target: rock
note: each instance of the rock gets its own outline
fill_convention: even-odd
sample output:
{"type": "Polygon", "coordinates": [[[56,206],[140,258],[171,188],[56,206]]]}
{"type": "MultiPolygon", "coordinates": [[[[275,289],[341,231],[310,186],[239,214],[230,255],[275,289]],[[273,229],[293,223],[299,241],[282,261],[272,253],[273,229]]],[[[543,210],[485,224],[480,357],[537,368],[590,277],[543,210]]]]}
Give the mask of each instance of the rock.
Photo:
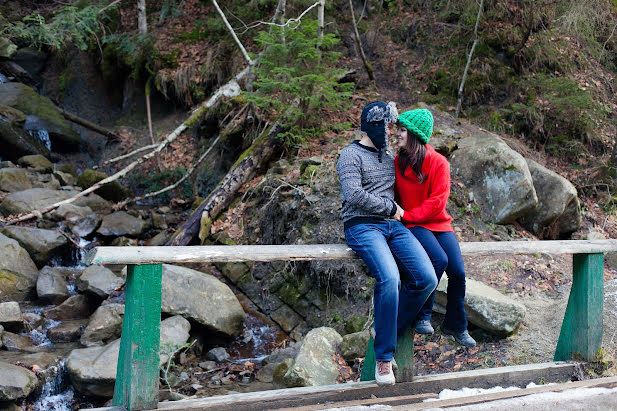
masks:
{"type": "Polygon", "coordinates": [[[105,346],[99,347],[92,347],[73,350],[68,357],[66,365],[70,380],[77,391],[85,395],[90,395],[98,397],[111,398],[113,394],[114,385],[116,377],[117,365],[120,343],[119,339],[105,346]]]}
{"type": "Polygon", "coordinates": [[[274,373],[279,364],[280,363],[269,363],[271,364],[267,364],[260,369],[257,374],[257,378],[260,382],[269,383],[273,382],[274,378],[274,373]]]}
{"type": "Polygon", "coordinates": [[[225,349],[226,348],[220,347],[216,347],[207,352],[206,357],[209,360],[217,362],[223,362],[229,359],[231,357],[230,356],[225,349]]]}
{"type": "Polygon", "coordinates": [[[53,163],[45,157],[41,155],[28,155],[22,157],[18,159],[18,164],[24,167],[30,168],[37,172],[42,173],[48,173],[52,172],[53,168],[53,163]]]}
{"type": "MultiPolygon", "coordinates": [[[[115,381],[120,344],[119,339],[101,347],[92,347],[73,350],[68,357],[66,365],[70,380],[77,390],[82,394],[109,398],[113,396],[113,389],[115,381]]],[[[172,317],[161,322],[161,348],[165,343],[164,338],[168,341],[172,340],[174,345],[182,346],[186,341],[184,337],[188,338],[188,322],[180,317],[176,318],[172,317]]]]}
{"type": "Polygon", "coordinates": [[[31,172],[28,175],[33,188],[41,188],[53,190],[61,190],[61,185],[58,179],[54,175],[50,174],[42,174],[31,172]]]}
{"type": "Polygon", "coordinates": [[[0,142],[3,148],[2,157],[16,160],[23,155],[34,154],[40,154],[45,156],[49,156],[50,152],[43,142],[38,139],[24,130],[24,124],[27,116],[22,112],[11,107],[0,104],[0,142]]]}
{"type": "Polygon", "coordinates": [[[327,327],[321,327],[312,330],[307,334],[297,355],[293,364],[282,379],[286,387],[292,387],[326,385],[335,384],[339,375],[338,366],[333,360],[333,357],[336,353],[338,345],[342,342],[342,338],[334,329],[327,327]]]}
{"type": "Polygon", "coordinates": [[[0,37],[0,56],[1,58],[10,59],[13,57],[16,52],[18,48],[12,41],[5,37],[0,37]]]}
{"type": "Polygon", "coordinates": [[[97,231],[99,234],[106,236],[138,236],[144,233],[148,227],[147,222],[138,218],[134,217],[123,211],[120,211],[103,217],[101,225],[97,231]]]}
{"type": "Polygon", "coordinates": [[[111,242],[111,246],[122,247],[132,246],[136,246],[140,244],[139,243],[137,239],[122,236],[116,238],[111,242]]]}
{"type": "Polygon", "coordinates": [[[189,338],[189,334],[191,327],[189,321],[181,316],[174,316],[161,321],[160,342],[160,365],[167,363],[170,355],[186,344],[189,338]]]}
{"type": "Polygon", "coordinates": [[[21,83],[12,82],[0,84],[0,104],[12,107],[21,111],[27,114],[35,115],[48,132],[52,141],[52,148],[56,151],[64,151],[75,150],[81,145],[82,141],[81,137],[73,130],[68,122],[64,118],[57,107],[46,97],[40,95],[33,89],[21,83]]]}
{"type": "Polygon", "coordinates": [[[93,213],[88,215],[84,217],[72,217],[66,220],[67,221],[67,225],[75,235],[83,238],[88,236],[95,232],[99,225],[101,221],[100,217],[93,213]]]}
{"type": "MultiPolygon", "coordinates": [[[[114,181],[104,185],[95,191],[98,195],[107,200],[114,202],[118,202],[132,196],[134,194],[129,189],[123,186],[118,181],[114,181]]],[[[109,177],[108,175],[102,172],[93,170],[86,170],[77,178],[77,185],[84,189],[88,188],[102,180],[109,177]]]]}
{"type": "Polygon", "coordinates": [[[11,59],[14,61],[26,70],[30,76],[35,77],[42,71],[45,66],[47,58],[47,54],[35,48],[28,47],[18,49],[11,59]]]}
{"type": "Polygon", "coordinates": [[[291,358],[289,359],[294,359],[297,355],[301,344],[295,342],[285,348],[281,348],[277,349],[262,361],[265,364],[277,363],[281,362],[286,359],[291,358]]]}
{"type": "Polygon", "coordinates": [[[63,204],[59,206],[54,214],[54,218],[57,218],[58,220],[69,219],[76,217],[85,217],[93,214],[93,210],[86,206],[78,206],[74,204],[70,203],[68,204],[63,204]]]}
{"type": "MultiPolygon", "coordinates": [[[[490,287],[484,283],[467,278],[466,283],[465,309],[467,314],[467,318],[469,322],[479,327],[499,335],[507,335],[513,333],[523,319],[526,313],[525,307],[511,298],[490,287]]],[[[435,305],[434,310],[443,313],[447,300],[447,276],[443,276],[438,286],[435,299],[435,305]]]]}
{"type": "Polygon", "coordinates": [[[342,340],[340,350],[341,348],[341,354],[344,359],[348,361],[351,361],[357,358],[361,358],[365,356],[370,337],[368,330],[359,332],[345,335],[342,340]]]}
{"type": "Polygon", "coordinates": [[[22,330],[24,325],[24,320],[22,314],[19,303],[12,301],[14,302],[8,302],[0,303],[0,324],[7,330],[16,332],[22,330]]]}
{"type": "Polygon", "coordinates": [[[87,297],[83,295],[79,294],[70,297],[61,304],[55,307],[43,311],[43,316],[51,319],[58,320],[81,319],[88,318],[91,312],[87,297]]]}
{"type": "Polygon", "coordinates": [[[579,201],[577,195],[577,191],[573,184],[563,177],[532,160],[526,159],[538,199],[538,205],[532,210],[519,218],[519,222],[526,228],[543,239],[559,239],[579,229],[582,223],[579,201]]]}
{"type": "Polygon", "coordinates": [[[273,382],[279,386],[285,386],[284,378],[286,374],[287,374],[294,363],[294,359],[288,358],[282,361],[276,365],[273,375],[273,382]]]}
{"type": "Polygon", "coordinates": [[[82,334],[80,342],[87,347],[97,345],[101,345],[115,339],[120,338],[121,334],[124,312],[124,304],[111,303],[99,306],[91,317],[82,334]]]}
{"type": "MultiPolygon", "coordinates": [[[[34,210],[38,210],[72,197],[79,192],[71,190],[55,190],[40,188],[33,188],[31,189],[13,193],[8,195],[0,205],[0,212],[6,215],[24,213],[28,213],[34,210]]],[[[85,197],[76,200],[74,204],[81,206],[87,205],[94,210],[101,208],[110,207],[109,203],[92,193],[85,197]]]]}
{"type": "Polygon", "coordinates": [[[69,292],[68,286],[61,271],[48,266],[46,266],[41,269],[38,280],[36,282],[36,292],[39,298],[50,302],[53,304],[60,304],[72,295],[69,292]]]}
{"type": "Polygon", "coordinates": [[[492,222],[500,224],[510,223],[536,207],[538,201],[529,169],[525,160],[521,155],[509,148],[505,142],[494,134],[487,133],[476,135],[459,140],[458,144],[459,148],[451,155],[452,172],[461,179],[473,194],[475,201],[480,207],[480,212],[483,218],[492,222]]]}
{"type": "Polygon", "coordinates": [[[53,176],[58,179],[62,186],[71,186],[75,185],[76,181],[76,178],[72,175],[71,174],[60,171],[53,171],[53,176]]]}
{"type": "Polygon", "coordinates": [[[0,169],[7,168],[14,168],[18,167],[12,162],[7,160],[5,161],[0,161],[0,169]]]}
{"type": "Polygon", "coordinates": [[[68,240],[56,230],[47,230],[36,228],[20,226],[8,226],[1,229],[2,234],[15,240],[26,250],[38,266],[42,266],[54,256],[59,253],[68,246],[68,240]]]}
{"type": "Polygon", "coordinates": [[[47,331],[47,334],[50,340],[55,343],[66,343],[70,342],[79,341],[83,330],[86,325],[87,320],[82,319],[80,320],[74,320],[64,321],[56,327],[52,328],[47,331]]]}
{"type": "Polygon", "coordinates": [[[23,316],[26,325],[26,329],[33,330],[42,325],[43,325],[44,321],[42,317],[39,315],[35,313],[24,313],[23,316]]]}
{"type": "Polygon", "coordinates": [[[32,188],[32,184],[28,178],[26,173],[24,170],[17,168],[2,168],[0,171],[0,190],[8,192],[13,192],[25,190],[32,188]]]}
{"type": "Polygon", "coordinates": [[[28,337],[13,333],[9,332],[5,330],[2,334],[2,341],[6,350],[10,351],[14,351],[35,352],[39,350],[38,348],[34,346],[32,340],[28,337]]]}
{"type": "Polygon", "coordinates": [[[36,285],[36,282],[39,274],[38,270],[28,254],[16,241],[0,234],[0,302],[13,301],[21,301],[30,296],[36,285]]]}
{"type": "Polygon", "coordinates": [[[26,368],[2,362],[0,362],[0,401],[9,401],[26,398],[38,385],[38,379],[34,373],[26,368]]]}
{"type": "Polygon", "coordinates": [[[165,231],[162,231],[150,239],[144,242],[143,245],[148,246],[162,246],[166,244],[169,238],[169,237],[165,231]]]}
{"type": "Polygon", "coordinates": [[[239,302],[229,287],[211,275],[183,267],[164,264],[162,280],[162,311],[174,315],[180,315],[197,322],[212,330],[230,337],[239,335],[242,331],[245,314],[239,302]]]}
{"type": "Polygon", "coordinates": [[[71,296],[70,295],[67,284],[62,273],[60,271],[48,266],[41,269],[37,282],[36,287],[38,297],[44,300],[46,300],[56,305],[60,304],[71,296]]]}
{"type": "Polygon", "coordinates": [[[217,366],[215,361],[203,361],[205,362],[201,362],[198,364],[201,369],[208,371],[215,369],[216,367],[217,366]]]}
{"type": "Polygon", "coordinates": [[[272,313],[271,312],[271,317],[276,323],[280,325],[283,330],[288,333],[290,332],[297,326],[302,322],[302,318],[290,307],[284,304],[272,313]]]}
{"type": "Polygon", "coordinates": [[[77,281],[77,286],[79,291],[91,293],[102,299],[107,298],[111,292],[125,284],[126,277],[118,276],[106,267],[94,265],[85,269],[77,281]]]}

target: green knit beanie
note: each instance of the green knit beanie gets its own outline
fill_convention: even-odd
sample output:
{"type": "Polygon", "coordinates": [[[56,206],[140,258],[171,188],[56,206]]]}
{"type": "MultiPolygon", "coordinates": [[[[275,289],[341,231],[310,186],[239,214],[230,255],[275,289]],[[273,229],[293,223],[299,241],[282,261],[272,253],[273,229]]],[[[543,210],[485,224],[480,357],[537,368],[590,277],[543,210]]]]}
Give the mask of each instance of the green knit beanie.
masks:
{"type": "Polygon", "coordinates": [[[416,110],[407,111],[401,114],[398,119],[398,123],[404,127],[410,132],[412,133],[424,144],[428,143],[433,131],[433,117],[430,111],[426,109],[414,109],[416,110]]]}

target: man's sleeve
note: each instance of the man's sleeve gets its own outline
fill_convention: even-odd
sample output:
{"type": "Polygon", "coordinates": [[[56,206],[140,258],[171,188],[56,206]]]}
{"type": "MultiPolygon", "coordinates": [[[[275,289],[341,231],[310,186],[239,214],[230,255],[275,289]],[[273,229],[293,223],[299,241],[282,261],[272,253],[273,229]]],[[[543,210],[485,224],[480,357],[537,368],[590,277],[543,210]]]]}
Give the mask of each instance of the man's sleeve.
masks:
{"type": "Polygon", "coordinates": [[[362,188],[361,178],[360,161],[347,153],[343,152],[336,166],[341,186],[341,193],[343,202],[372,214],[382,215],[386,217],[392,217],[396,212],[396,205],[392,199],[376,196],[362,188]]]}

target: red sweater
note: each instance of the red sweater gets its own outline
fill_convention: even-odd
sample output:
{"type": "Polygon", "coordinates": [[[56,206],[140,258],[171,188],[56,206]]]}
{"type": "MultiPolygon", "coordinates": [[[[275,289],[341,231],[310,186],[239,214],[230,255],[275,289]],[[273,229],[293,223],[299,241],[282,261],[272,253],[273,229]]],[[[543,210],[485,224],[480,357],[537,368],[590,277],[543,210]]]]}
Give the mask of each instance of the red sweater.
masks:
{"type": "Polygon", "coordinates": [[[420,183],[411,167],[407,167],[403,175],[399,167],[399,157],[395,157],[396,177],[396,192],[399,205],[405,210],[402,221],[407,227],[420,226],[438,232],[453,231],[451,224],[452,218],[445,210],[450,192],[450,169],[447,159],[442,155],[436,152],[430,145],[426,143],[426,153],[421,170],[427,177],[425,182],[420,183]]]}

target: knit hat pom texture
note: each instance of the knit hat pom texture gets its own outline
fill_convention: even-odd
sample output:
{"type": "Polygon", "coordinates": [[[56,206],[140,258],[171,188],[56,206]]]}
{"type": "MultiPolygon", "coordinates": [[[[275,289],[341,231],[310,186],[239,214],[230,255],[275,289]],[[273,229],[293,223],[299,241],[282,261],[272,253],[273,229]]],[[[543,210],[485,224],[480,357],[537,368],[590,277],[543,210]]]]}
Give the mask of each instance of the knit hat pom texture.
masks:
{"type": "Polygon", "coordinates": [[[399,117],[398,122],[409,131],[413,133],[423,144],[427,144],[433,132],[433,126],[434,122],[433,117],[430,111],[426,109],[416,109],[402,113],[399,117]]]}

